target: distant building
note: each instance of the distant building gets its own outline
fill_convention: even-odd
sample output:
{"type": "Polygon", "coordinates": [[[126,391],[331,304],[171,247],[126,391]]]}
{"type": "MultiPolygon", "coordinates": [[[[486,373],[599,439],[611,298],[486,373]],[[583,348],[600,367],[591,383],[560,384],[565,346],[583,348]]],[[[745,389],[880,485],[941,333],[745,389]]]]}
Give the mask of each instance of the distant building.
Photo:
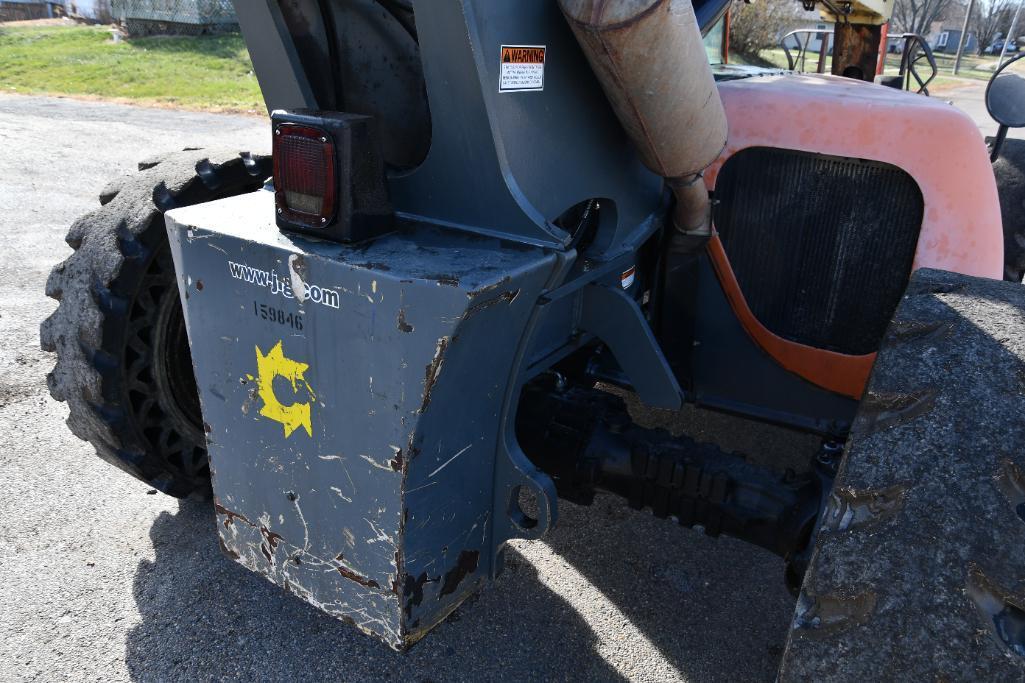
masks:
{"type": "Polygon", "coordinates": [[[50,2],[37,0],[0,0],[0,21],[15,21],[57,17],[61,15],[64,4],[63,0],[50,2]]]}
{"type": "Polygon", "coordinates": [[[111,13],[114,19],[126,27],[129,33],[134,35],[150,33],[186,33],[191,34],[230,29],[238,25],[232,0],[110,0],[111,13]]]}
{"type": "Polygon", "coordinates": [[[184,33],[195,34],[234,28],[238,23],[231,0],[0,0],[0,21],[28,20],[66,16],[81,20],[100,23],[120,22],[131,34],[161,33],[184,33]]]}
{"type": "MultiPolygon", "coordinates": [[[[949,27],[940,22],[935,22],[932,27],[927,38],[934,53],[956,54],[962,31],[960,26],[954,27],[949,27]]],[[[969,32],[965,41],[964,50],[965,54],[976,52],[978,48],[978,42],[974,34],[969,32]]]]}
{"type": "Polygon", "coordinates": [[[112,20],[110,0],[65,0],[66,11],[69,16],[77,17],[93,21],[106,23],[112,20]]]}
{"type": "Polygon", "coordinates": [[[820,22],[816,24],[801,27],[796,34],[786,40],[786,45],[793,51],[805,50],[808,55],[817,55],[821,48],[823,39],[828,40],[827,48],[831,53],[833,24],[820,22]]]}

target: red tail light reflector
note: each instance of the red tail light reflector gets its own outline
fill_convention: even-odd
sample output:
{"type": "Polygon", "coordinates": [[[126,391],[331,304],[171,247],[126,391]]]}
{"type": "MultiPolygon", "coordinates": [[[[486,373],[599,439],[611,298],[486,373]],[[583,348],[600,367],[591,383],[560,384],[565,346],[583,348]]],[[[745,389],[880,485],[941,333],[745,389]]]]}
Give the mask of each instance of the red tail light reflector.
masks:
{"type": "Polygon", "coordinates": [[[315,228],[324,226],[331,222],[336,212],[336,195],[337,189],[335,144],[327,131],[310,126],[287,123],[281,123],[274,127],[273,156],[273,177],[277,212],[281,221],[299,227],[315,228]]]}
{"type": "Polygon", "coordinates": [[[301,110],[277,110],[272,113],[274,183],[277,227],[283,231],[309,234],[321,239],[352,243],[374,238],[394,230],[394,212],[389,202],[384,162],[372,117],[341,112],[301,110]]]}

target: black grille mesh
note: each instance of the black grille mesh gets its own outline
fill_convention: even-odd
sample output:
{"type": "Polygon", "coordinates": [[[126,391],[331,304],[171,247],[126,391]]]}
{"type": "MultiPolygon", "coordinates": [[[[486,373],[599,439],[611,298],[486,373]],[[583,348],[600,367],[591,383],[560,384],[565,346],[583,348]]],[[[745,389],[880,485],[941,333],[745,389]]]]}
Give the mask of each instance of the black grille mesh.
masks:
{"type": "Polygon", "coordinates": [[[775,334],[796,342],[849,354],[874,353],[908,281],[922,220],[923,202],[919,187],[908,174],[894,166],[878,162],[826,156],[773,148],[749,148],[732,155],[720,170],[715,190],[715,224],[743,294],[756,317],[775,334]]]}

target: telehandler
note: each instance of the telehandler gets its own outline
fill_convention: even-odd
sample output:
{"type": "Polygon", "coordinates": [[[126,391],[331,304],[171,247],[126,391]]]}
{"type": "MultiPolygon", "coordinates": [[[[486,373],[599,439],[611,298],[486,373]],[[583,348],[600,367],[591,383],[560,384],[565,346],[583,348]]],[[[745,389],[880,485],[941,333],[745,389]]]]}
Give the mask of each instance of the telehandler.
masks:
{"type": "MultiPolygon", "coordinates": [[[[272,155],[191,149],[144,161],[138,175],[107,186],[98,209],[75,222],[66,239],[75,252],[54,269],[46,290],[60,305],[41,327],[42,345],[58,355],[49,390],[70,407],[68,425],[106,460],[171,496],[210,496],[223,553],[295,595],[399,650],[414,644],[501,571],[507,541],[539,538],[556,523],[559,497],[587,505],[600,490],[710,535],[727,534],[779,553],[798,603],[781,668],[781,680],[866,679],[1006,680],[1025,676],[1025,438],[1025,289],[1005,281],[1004,231],[990,152],[970,118],[939,100],[873,84],[881,25],[850,3],[828,3],[838,25],[831,76],[727,66],[715,41],[729,0],[245,0],[236,10],[271,117],[272,155]],[[674,410],[688,403],[818,435],[823,447],[804,473],[754,465],[742,455],[634,423],[623,392],[650,406],[674,410]]],[[[990,83],[990,109],[1009,126],[1025,124],[1024,62],[1012,62],[990,83]]]]}

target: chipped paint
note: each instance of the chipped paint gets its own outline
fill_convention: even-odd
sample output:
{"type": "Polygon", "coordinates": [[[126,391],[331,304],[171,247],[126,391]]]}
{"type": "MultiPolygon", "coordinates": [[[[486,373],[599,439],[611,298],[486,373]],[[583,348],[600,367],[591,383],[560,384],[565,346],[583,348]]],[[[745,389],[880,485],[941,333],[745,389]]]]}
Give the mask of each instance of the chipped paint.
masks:
{"type": "Polygon", "coordinates": [[[186,244],[171,217],[170,235],[178,272],[203,281],[205,290],[184,305],[189,325],[209,332],[193,344],[193,361],[203,381],[203,420],[211,426],[210,457],[218,503],[217,527],[226,555],[319,609],[403,650],[446,616],[495,571],[495,548],[517,532],[494,517],[497,472],[494,446],[505,401],[504,384],[511,376],[532,306],[551,277],[558,257],[537,248],[499,249],[431,225],[357,246],[288,239],[273,227],[273,210],[248,212],[243,202],[219,216],[210,242],[228,253],[186,244]],[[288,312],[302,311],[303,330],[282,330],[278,321],[253,316],[250,298],[288,312]],[[308,403],[309,417],[276,422],[259,411],[276,402],[285,408],[308,403]],[[305,285],[313,277],[330,284],[343,306],[320,306],[305,285]],[[278,273],[280,287],[258,286],[257,275],[278,273]],[[449,402],[449,390],[475,397],[471,401],[449,402]],[[424,255],[429,253],[436,275],[425,273],[424,255]],[[303,293],[303,300],[282,294],[292,288],[303,293]],[[255,366],[254,348],[265,365],[255,366]],[[469,351],[486,348],[486,358],[469,351]],[[226,260],[238,264],[236,277],[226,260]]]}
{"type": "Polygon", "coordinates": [[[334,491],[340,498],[349,503],[353,502],[352,498],[349,497],[344,494],[341,489],[335,486],[329,486],[330,490],[334,491]]]}
{"type": "Polygon", "coordinates": [[[439,593],[439,599],[444,596],[454,593],[462,581],[469,575],[473,574],[477,569],[479,560],[480,552],[476,550],[462,550],[455,566],[446,573],[444,577],[444,582],[439,593]]]}
{"type": "Polygon", "coordinates": [[[505,292],[498,296],[476,304],[469,308],[463,315],[463,319],[467,320],[481,312],[501,303],[511,304],[515,301],[521,291],[519,290],[505,292]]]}
{"type": "Polygon", "coordinates": [[[293,296],[301,303],[304,303],[307,297],[305,280],[307,273],[307,267],[301,255],[293,254],[288,256],[288,268],[293,296]]]}
{"type": "Polygon", "coordinates": [[[360,454],[359,457],[364,460],[370,464],[375,468],[391,472],[395,471],[391,465],[384,465],[378,462],[371,457],[364,454],[360,454]]]}
{"type": "Polygon", "coordinates": [[[397,329],[404,333],[409,333],[413,332],[415,328],[407,322],[406,317],[405,309],[400,309],[397,318],[397,329]]]}
{"type": "Polygon", "coordinates": [[[431,399],[431,393],[439,377],[444,360],[444,354],[449,342],[449,337],[443,337],[438,340],[433,359],[426,367],[426,372],[424,381],[423,400],[419,410],[421,414],[426,411],[431,399]]]}

